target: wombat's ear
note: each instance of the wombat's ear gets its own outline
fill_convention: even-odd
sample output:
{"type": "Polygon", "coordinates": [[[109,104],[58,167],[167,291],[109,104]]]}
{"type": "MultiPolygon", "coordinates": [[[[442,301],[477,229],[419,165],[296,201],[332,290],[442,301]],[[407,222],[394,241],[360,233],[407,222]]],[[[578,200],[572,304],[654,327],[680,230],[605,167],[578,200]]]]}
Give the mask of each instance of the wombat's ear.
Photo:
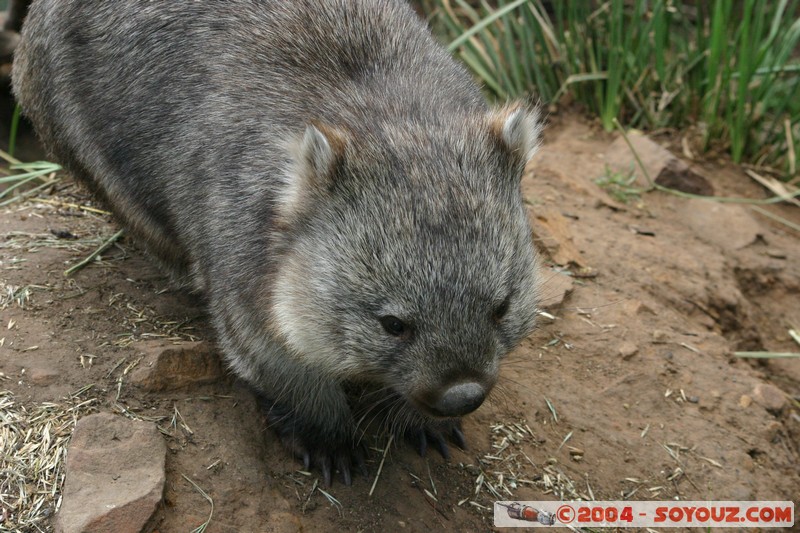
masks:
{"type": "Polygon", "coordinates": [[[539,146],[541,129],[540,114],[537,107],[528,107],[521,103],[513,103],[494,111],[490,116],[490,125],[491,133],[519,164],[523,165],[527,163],[534,154],[539,146]]]}
{"type": "Polygon", "coordinates": [[[318,124],[307,125],[303,137],[290,143],[289,150],[292,160],[284,176],[284,186],[278,197],[278,215],[283,222],[291,224],[312,210],[316,203],[323,200],[331,188],[337,168],[344,153],[346,142],[344,132],[329,126],[318,124]]]}

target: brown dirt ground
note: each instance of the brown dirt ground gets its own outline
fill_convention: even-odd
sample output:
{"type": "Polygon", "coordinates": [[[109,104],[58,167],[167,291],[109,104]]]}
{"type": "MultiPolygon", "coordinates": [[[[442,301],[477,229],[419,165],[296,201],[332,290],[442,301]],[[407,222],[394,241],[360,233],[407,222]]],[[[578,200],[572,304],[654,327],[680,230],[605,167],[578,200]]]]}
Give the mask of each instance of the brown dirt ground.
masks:
{"type": "MultiPolygon", "coordinates": [[[[554,116],[545,136],[545,143],[522,184],[545,263],[543,296],[553,300],[570,273],[573,290],[508,359],[500,389],[489,403],[465,420],[469,450],[455,450],[449,464],[436,454],[421,459],[406,445],[391,448],[372,497],[368,495],[382,454],[376,450],[369,460],[370,478],[356,477],[352,488],[337,482],[327,492],[340,503],[332,504],[315,486],[316,475],[305,475],[264,427],[253,397],[231,377],[187,390],[148,394],[127,383],[123,370],[152,344],[168,339],[213,339],[199,302],[175,290],[127,238],[70,279],[62,273],[117,230],[108,217],[35,200],[0,209],[0,281],[3,289],[29,287],[30,298],[0,310],[0,389],[11,390],[21,404],[54,401],[90,383],[99,409],[158,421],[168,445],[166,494],[151,529],[164,533],[191,530],[208,518],[209,504],[182,475],[190,477],[214,499],[214,514],[207,531],[490,531],[493,496],[483,479],[507,499],[534,500],[580,497],[597,499],[800,500],[800,359],[752,362],[733,357],[734,349],[797,351],[786,330],[800,327],[800,251],[797,234],[742,206],[720,205],[653,192],[620,204],[593,182],[605,173],[603,155],[613,138],[574,116],[554,116]],[[770,411],[758,403],[754,388],[767,381],[787,394],[784,407],[770,411]],[[66,230],[77,239],[59,239],[51,232],[66,230]],[[176,409],[184,423],[170,424],[176,409]],[[509,432],[515,442],[501,449],[509,432]]],[[[740,169],[718,161],[698,164],[720,195],[766,196],[740,169]]],[[[66,181],[45,200],[94,206],[84,192],[66,181]]],[[[800,223],[797,207],[773,206],[769,210],[800,223]]]]}

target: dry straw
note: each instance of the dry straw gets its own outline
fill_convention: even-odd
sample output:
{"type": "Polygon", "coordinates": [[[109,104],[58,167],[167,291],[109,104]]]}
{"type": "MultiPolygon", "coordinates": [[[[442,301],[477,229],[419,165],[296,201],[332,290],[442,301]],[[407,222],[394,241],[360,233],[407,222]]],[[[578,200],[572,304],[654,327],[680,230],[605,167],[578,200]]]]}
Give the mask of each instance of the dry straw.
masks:
{"type": "Polygon", "coordinates": [[[0,391],[0,531],[50,531],[50,517],[59,509],[61,498],[60,492],[64,481],[67,445],[78,418],[91,410],[97,399],[80,398],[90,387],[85,387],[58,403],[47,402],[27,407],[17,402],[10,391],[0,391]]]}

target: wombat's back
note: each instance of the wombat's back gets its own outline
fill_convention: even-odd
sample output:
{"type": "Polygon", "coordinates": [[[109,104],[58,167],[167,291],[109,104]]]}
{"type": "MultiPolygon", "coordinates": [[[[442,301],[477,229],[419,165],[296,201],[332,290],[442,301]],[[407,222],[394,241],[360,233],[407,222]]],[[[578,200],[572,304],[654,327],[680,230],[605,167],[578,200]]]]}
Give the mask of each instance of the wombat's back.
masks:
{"type": "Polygon", "coordinates": [[[197,259],[210,253],[207,235],[215,232],[211,221],[231,211],[269,218],[262,208],[248,211],[247,200],[269,201],[280,186],[276,178],[287,163],[286,140],[301,134],[308,123],[320,121],[355,131],[388,122],[401,122],[411,115],[438,122],[452,109],[483,109],[484,103],[468,76],[432,39],[404,2],[392,0],[355,1],[349,0],[232,0],[130,2],[38,0],[31,6],[14,66],[14,90],[49,152],[108,202],[129,229],[146,242],[153,253],[181,275],[197,270],[197,259]]]}

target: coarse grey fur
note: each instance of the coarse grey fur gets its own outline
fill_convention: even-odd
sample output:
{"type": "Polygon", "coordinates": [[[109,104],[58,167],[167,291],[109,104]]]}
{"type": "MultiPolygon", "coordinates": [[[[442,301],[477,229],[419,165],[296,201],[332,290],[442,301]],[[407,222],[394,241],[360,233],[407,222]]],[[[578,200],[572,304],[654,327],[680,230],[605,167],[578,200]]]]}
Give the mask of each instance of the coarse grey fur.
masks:
{"type": "Polygon", "coordinates": [[[537,309],[536,259],[520,188],[520,175],[536,144],[539,126],[534,112],[518,104],[490,111],[468,73],[439,46],[406,3],[396,0],[231,0],[179,1],[35,0],[29,10],[13,71],[15,94],[51,154],[106,201],[128,230],[162,263],[205,295],[220,346],[230,367],[269,399],[282,440],[300,456],[318,463],[329,478],[332,461],[347,475],[360,428],[373,417],[384,418],[392,429],[431,435],[441,425],[435,405],[458,382],[488,393],[497,378],[499,360],[530,331],[537,309]],[[362,389],[361,404],[347,392],[362,389]]]}

